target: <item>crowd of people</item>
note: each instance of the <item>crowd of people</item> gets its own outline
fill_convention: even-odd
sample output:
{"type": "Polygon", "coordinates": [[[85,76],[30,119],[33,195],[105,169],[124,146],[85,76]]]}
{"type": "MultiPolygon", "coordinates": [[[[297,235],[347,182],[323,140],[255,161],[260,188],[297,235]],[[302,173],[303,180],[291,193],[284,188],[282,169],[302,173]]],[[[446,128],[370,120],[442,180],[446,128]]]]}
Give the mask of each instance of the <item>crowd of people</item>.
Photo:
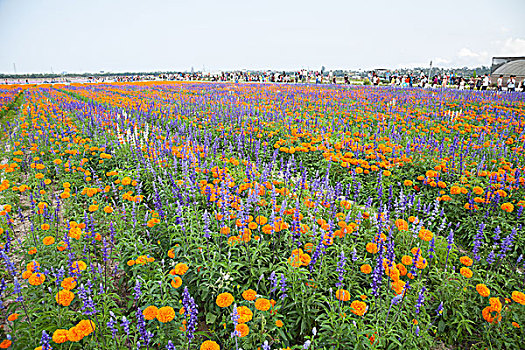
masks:
{"type": "Polygon", "coordinates": [[[517,81],[516,76],[512,75],[508,77],[501,75],[496,78],[492,77],[487,74],[477,77],[467,77],[443,75],[434,75],[429,79],[426,75],[422,75],[415,77],[411,75],[393,75],[389,77],[381,78],[377,74],[373,74],[370,80],[373,85],[386,85],[406,87],[413,87],[436,88],[440,87],[445,88],[456,88],[460,90],[477,90],[484,91],[488,90],[507,91],[525,91],[525,80],[517,81]]]}
{"type": "MultiPolygon", "coordinates": [[[[409,74],[399,75],[395,74],[381,75],[371,71],[366,77],[343,75],[337,75],[332,71],[313,71],[304,69],[292,72],[280,72],[270,71],[260,72],[238,71],[210,73],[195,72],[187,73],[128,75],[87,77],[81,80],[92,83],[109,82],[128,82],[154,80],[195,81],[240,82],[294,83],[325,84],[358,84],[385,85],[405,87],[438,88],[456,88],[460,90],[474,90],[525,91],[525,80],[518,81],[515,76],[505,77],[501,75],[497,77],[491,77],[487,74],[477,77],[464,77],[452,75],[444,75],[440,74],[434,75],[430,78],[423,74],[417,75],[409,74]]],[[[37,81],[29,81],[25,78],[25,83],[56,83],[79,82],[78,79],[59,78],[52,81],[44,79],[37,81]]],[[[24,80],[5,79],[5,84],[23,84],[24,80]]]]}

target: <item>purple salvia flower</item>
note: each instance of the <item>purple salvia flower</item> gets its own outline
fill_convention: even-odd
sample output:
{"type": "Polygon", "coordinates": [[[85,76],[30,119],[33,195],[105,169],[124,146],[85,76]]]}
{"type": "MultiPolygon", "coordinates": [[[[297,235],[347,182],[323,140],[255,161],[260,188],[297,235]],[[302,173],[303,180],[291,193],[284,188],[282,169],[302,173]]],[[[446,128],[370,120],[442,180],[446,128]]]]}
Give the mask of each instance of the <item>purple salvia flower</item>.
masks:
{"type": "Polygon", "coordinates": [[[437,316],[441,315],[443,310],[443,303],[442,301],[436,310],[436,312],[437,316]]]}
{"type": "Polygon", "coordinates": [[[419,313],[424,301],[424,294],[426,290],[425,286],[424,288],[423,286],[419,294],[416,305],[416,314],[420,314],[419,313]]]}
{"type": "Polygon", "coordinates": [[[233,322],[234,330],[231,335],[232,338],[236,337],[235,338],[240,336],[240,332],[237,329],[238,321],[240,317],[240,316],[237,311],[237,305],[235,304],[233,308],[233,310],[231,318],[232,322],[233,322]]]}
{"type": "Polygon", "coordinates": [[[183,292],[183,298],[182,303],[185,309],[185,313],[188,318],[187,325],[186,336],[190,343],[194,337],[194,333],[197,325],[197,320],[198,310],[197,306],[194,301],[193,297],[191,297],[186,286],[183,292]]]}
{"type": "Polygon", "coordinates": [[[272,272],[268,278],[272,283],[271,285],[272,289],[271,288],[271,293],[275,292],[278,288],[278,284],[276,275],[274,271],[272,271],[272,272]]]}
{"type": "MultiPolygon", "coordinates": [[[[501,249],[499,255],[498,253],[498,258],[503,259],[506,257],[506,253],[512,249],[512,243],[517,232],[516,226],[508,236],[506,236],[501,245],[501,249]]],[[[520,227],[520,232],[521,230],[521,225],[520,227]]]]}
{"type": "Polygon", "coordinates": [[[287,290],[286,285],[286,279],[284,274],[281,274],[281,279],[280,284],[281,288],[280,290],[282,293],[280,297],[280,299],[285,299],[288,295],[286,293],[287,290]]]}
{"type": "Polygon", "coordinates": [[[474,245],[473,250],[474,258],[477,262],[478,261],[482,258],[478,255],[479,250],[479,246],[480,248],[484,235],[483,237],[483,232],[485,225],[486,224],[482,223],[479,225],[479,229],[474,239],[474,245]]]}
{"type": "Polygon", "coordinates": [[[496,260],[496,256],[494,250],[492,250],[487,257],[486,260],[489,264],[489,265],[493,264],[496,260]]]}
{"type": "Polygon", "coordinates": [[[50,345],[51,337],[45,332],[47,331],[43,330],[40,344],[42,348],[42,350],[52,350],[51,343],[50,345]]]}
{"type": "Polygon", "coordinates": [[[138,279],[134,288],[134,298],[136,302],[140,297],[142,293],[141,292],[141,283],[138,279]]]}
{"type": "Polygon", "coordinates": [[[131,322],[124,316],[122,316],[122,321],[120,325],[122,326],[125,332],[129,337],[130,334],[130,326],[131,322]]]}
{"type": "Polygon", "coordinates": [[[429,243],[429,250],[428,248],[429,257],[428,255],[429,262],[433,259],[434,255],[433,254],[435,251],[435,238],[434,235],[429,243]]]}

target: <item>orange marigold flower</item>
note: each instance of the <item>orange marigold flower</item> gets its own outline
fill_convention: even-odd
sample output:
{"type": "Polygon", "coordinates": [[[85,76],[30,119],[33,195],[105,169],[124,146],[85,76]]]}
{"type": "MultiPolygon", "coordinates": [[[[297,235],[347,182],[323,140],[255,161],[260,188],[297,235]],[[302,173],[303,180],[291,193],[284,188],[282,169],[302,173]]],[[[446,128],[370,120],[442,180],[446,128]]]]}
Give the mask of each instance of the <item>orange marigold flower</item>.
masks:
{"type": "Polygon", "coordinates": [[[45,231],[50,229],[50,225],[46,223],[41,225],[41,229],[45,231]]]}
{"type": "Polygon", "coordinates": [[[369,242],[368,244],[367,242],[366,249],[368,253],[374,254],[378,252],[377,244],[369,242]]]}
{"type": "Polygon", "coordinates": [[[75,342],[77,342],[83,339],[84,335],[81,331],[82,330],[78,329],[75,325],[75,327],[70,328],[67,333],[67,337],[68,341],[75,342]]]}
{"type": "Polygon", "coordinates": [[[337,299],[341,301],[348,301],[350,298],[350,294],[348,290],[342,289],[338,289],[335,294],[336,298],[337,299]]]}
{"type": "Polygon", "coordinates": [[[281,320],[277,320],[276,323],[275,323],[278,328],[284,327],[282,326],[284,325],[283,322],[281,320]]]}
{"type": "Polygon", "coordinates": [[[490,295],[490,291],[486,285],[484,284],[477,284],[476,286],[476,290],[480,295],[484,297],[488,297],[490,295]]]}
{"type": "Polygon", "coordinates": [[[406,265],[404,265],[400,263],[399,262],[396,266],[401,276],[405,276],[407,273],[408,272],[405,266],[406,265]]]}
{"type": "Polygon", "coordinates": [[[36,261],[35,261],[28,263],[26,266],[26,270],[31,272],[35,272],[36,268],[39,268],[40,266],[40,264],[36,261]]]}
{"type": "Polygon", "coordinates": [[[89,320],[81,320],[77,325],[76,327],[79,332],[83,334],[84,337],[90,335],[96,328],[95,324],[93,321],[89,320]]]}
{"type": "Polygon", "coordinates": [[[391,283],[391,287],[397,295],[398,295],[402,294],[405,287],[405,282],[401,280],[398,280],[391,283]]]}
{"type": "Polygon", "coordinates": [[[396,227],[401,231],[407,231],[408,229],[408,224],[405,220],[401,219],[397,219],[395,222],[396,227]]]}
{"type": "Polygon", "coordinates": [[[28,280],[30,284],[36,286],[40,285],[44,282],[46,278],[44,274],[40,273],[33,273],[29,278],[28,280]]]}
{"type": "Polygon", "coordinates": [[[363,316],[366,313],[367,309],[367,305],[366,303],[361,301],[356,300],[352,302],[350,306],[352,310],[352,314],[353,313],[359,316],[363,316]]]}
{"type": "Polygon", "coordinates": [[[238,333],[239,337],[243,337],[247,336],[249,332],[249,328],[247,324],[241,323],[236,326],[236,330],[238,333]]]}
{"type": "Polygon", "coordinates": [[[188,266],[184,263],[178,263],[174,268],[172,271],[176,274],[181,276],[185,274],[188,270],[188,266]]]}
{"type": "Polygon", "coordinates": [[[409,266],[407,265],[412,265],[413,261],[412,257],[408,256],[406,256],[406,255],[402,257],[401,261],[403,264],[409,266]]]}
{"type": "Polygon", "coordinates": [[[172,259],[175,257],[174,250],[172,249],[171,248],[168,252],[168,257],[172,259]]]}
{"type": "Polygon", "coordinates": [[[12,341],[7,339],[3,340],[0,344],[0,349],[5,349],[9,348],[12,344],[12,341]]]}
{"type": "Polygon", "coordinates": [[[423,240],[428,242],[432,240],[433,237],[433,233],[430,231],[426,229],[421,229],[419,233],[419,238],[421,238],[423,240]]]}
{"type": "Polygon", "coordinates": [[[142,311],[143,315],[146,320],[152,320],[156,318],[158,314],[158,310],[159,310],[156,306],[152,305],[149,306],[142,311]]]}
{"type": "Polygon", "coordinates": [[[66,289],[63,289],[58,292],[55,296],[55,301],[56,299],[57,303],[63,306],[69,306],[74,298],[76,296],[72,292],[66,289]]]}
{"type": "Polygon", "coordinates": [[[513,291],[511,296],[512,300],[513,300],[517,303],[522,304],[520,305],[525,305],[525,294],[521,292],[517,291],[513,291]]]}
{"type": "Polygon", "coordinates": [[[61,287],[67,290],[71,290],[75,288],[77,284],[76,279],[77,278],[71,277],[66,277],[61,283],[61,287]]]}
{"type": "Polygon", "coordinates": [[[248,289],[242,293],[242,297],[246,300],[248,301],[252,301],[256,299],[256,291],[252,289],[248,289]]]}
{"type": "Polygon", "coordinates": [[[270,301],[267,299],[263,298],[259,298],[255,301],[255,305],[256,309],[262,311],[266,311],[270,309],[271,305],[270,301]]]}
{"type": "Polygon", "coordinates": [[[514,205],[508,202],[501,204],[501,209],[509,213],[511,213],[514,209],[514,205]]]}
{"type": "Polygon", "coordinates": [[[60,241],[57,245],[57,250],[62,251],[64,251],[67,247],[67,245],[65,241],[60,241]]]}
{"type": "Polygon", "coordinates": [[[203,342],[200,347],[200,350],[220,350],[220,346],[215,341],[207,340],[203,342]]]}
{"type": "Polygon", "coordinates": [[[103,210],[104,210],[105,213],[110,214],[113,212],[113,208],[110,206],[105,206],[103,210]]]}
{"type": "Polygon", "coordinates": [[[183,279],[178,276],[175,276],[174,278],[170,283],[172,287],[176,289],[180,287],[181,286],[183,281],[181,280],[183,279]]]}
{"type": "Polygon", "coordinates": [[[19,315],[18,313],[14,313],[8,316],[8,321],[16,321],[14,320],[18,319],[19,315]]]}
{"type": "Polygon", "coordinates": [[[473,262],[473,260],[467,256],[463,256],[461,257],[460,258],[460,262],[464,265],[468,267],[472,266],[473,262]]]}
{"type": "Polygon", "coordinates": [[[476,186],[472,189],[473,191],[476,195],[480,195],[484,193],[484,192],[483,188],[479,187],[480,186],[476,186]]]}
{"type": "Polygon", "coordinates": [[[512,322],[512,326],[519,329],[520,327],[520,325],[516,322],[512,322]]]}
{"type": "Polygon", "coordinates": [[[68,330],[64,329],[58,329],[56,330],[55,330],[52,336],[52,340],[56,343],[58,344],[65,343],[67,340],[68,342],[68,330]]]}
{"type": "Polygon", "coordinates": [[[485,320],[489,323],[497,323],[501,320],[501,316],[497,311],[493,317],[492,312],[495,312],[489,305],[482,310],[482,315],[485,320]]]}
{"type": "Polygon", "coordinates": [[[495,297],[494,298],[490,298],[489,301],[491,309],[491,311],[501,312],[502,310],[502,304],[499,298],[495,297]]]}
{"type": "Polygon", "coordinates": [[[238,307],[237,308],[237,313],[239,316],[238,323],[245,323],[250,321],[253,317],[253,313],[248,307],[244,306],[240,306],[238,307]]]}
{"type": "Polygon", "coordinates": [[[460,270],[460,274],[467,278],[471,278],[473,274],[471,270],[467,267],[462,267],[460,270]]]}
{"type": "Polygon", "coordinates": [[[46,236],[43,240],[43,244],[47,246],[52,244],[55,243],[55,238],[51,236],[46,236]]]}
{"type": "Polygon", "coordinates": [[[72,271],[77,273],[81,271],[84,271],[87,267],[86,263],[80,260],[78,261],[74,261],[71,265],[71,267],[72,271]]]}
{"type": "Polygon", "coordinates": [[[158,309],[157,320],[163,323],[165,323],[169,322],[173,320],[175,316],[175,312],[173,308],[169,306],[165,306],[158,309]]]}
{"type": "Polygon", "coordinates": [[[370,265],[368,264],[363,264],[360,268],[360,270],[362,273],[369,274],[372,272],[372,269],[370,265]]]}
{"type": "Polygon", "coordinates": [[[234,299],[233,295],[227,292],[226,292],[218,295],[216,299],[216,304],[220,307],[225,308],[223,307],[228,307],[233,303],[234,299]]]}

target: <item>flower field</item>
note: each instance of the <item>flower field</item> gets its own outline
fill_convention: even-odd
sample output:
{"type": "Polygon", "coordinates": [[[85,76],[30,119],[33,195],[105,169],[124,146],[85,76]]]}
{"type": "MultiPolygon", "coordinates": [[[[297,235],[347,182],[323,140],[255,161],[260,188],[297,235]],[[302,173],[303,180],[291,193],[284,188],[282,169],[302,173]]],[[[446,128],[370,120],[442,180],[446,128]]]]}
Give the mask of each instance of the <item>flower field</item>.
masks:
{"type": "Polygon", "coordinates": [[[464,91],[302,85],[151,82],[0,88],[0,116],[10,114],[1,133],[3,162],[0,166],[0,348],[17,349],[400,349],[523,349],[525,318],[525,104],[522,93],[501,94],[464,91]]]}

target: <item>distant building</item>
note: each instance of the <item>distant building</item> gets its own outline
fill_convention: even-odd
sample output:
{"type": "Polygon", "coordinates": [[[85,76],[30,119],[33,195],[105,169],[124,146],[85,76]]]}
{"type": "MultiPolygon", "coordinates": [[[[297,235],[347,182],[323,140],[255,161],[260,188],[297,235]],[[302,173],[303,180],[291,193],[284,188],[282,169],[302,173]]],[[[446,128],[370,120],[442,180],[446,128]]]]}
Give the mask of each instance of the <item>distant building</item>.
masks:
{"type": "Polygon", "coordinates": [[[516,77],[516,81],[519,82],[525,79],[525,56],[520,57],[492,57],[491,77],[491,81],[496,81],[499,76],[503,75],[504,79],[510,77],[511,75],[516,77]]]}

